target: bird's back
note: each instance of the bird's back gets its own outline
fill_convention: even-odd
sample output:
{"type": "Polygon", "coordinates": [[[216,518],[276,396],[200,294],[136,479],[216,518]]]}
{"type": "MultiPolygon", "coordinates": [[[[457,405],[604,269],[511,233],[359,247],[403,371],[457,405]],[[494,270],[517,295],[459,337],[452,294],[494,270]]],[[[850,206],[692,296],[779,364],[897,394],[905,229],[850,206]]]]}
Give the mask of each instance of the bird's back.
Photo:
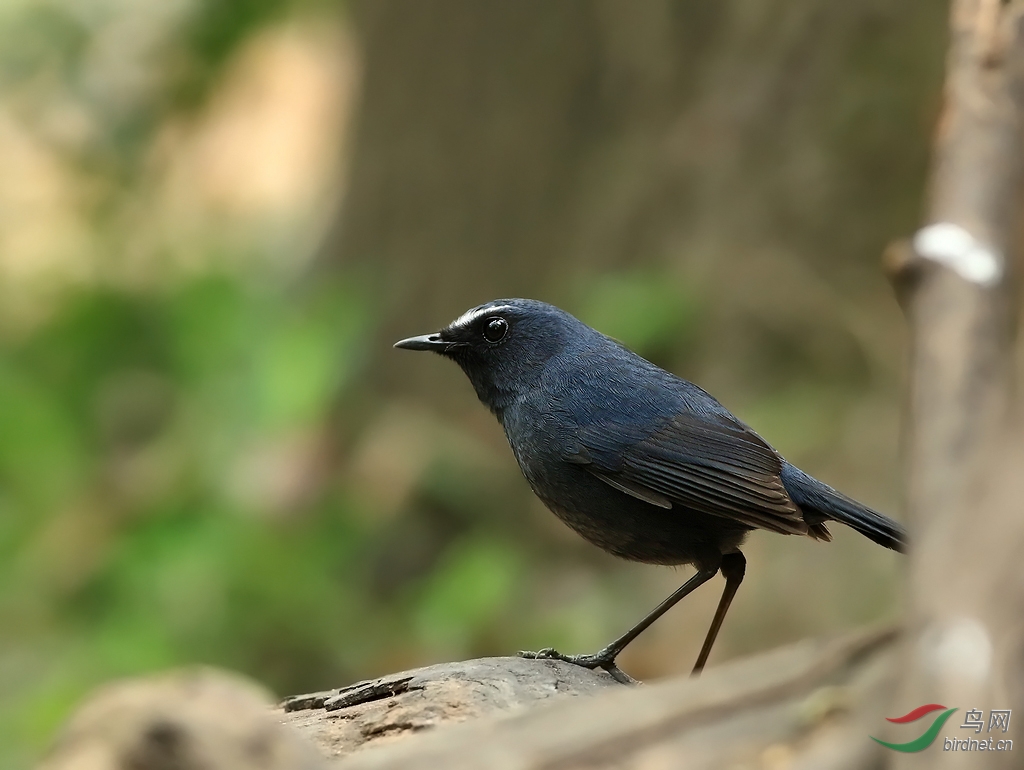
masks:
{"type": "Polygon", "coordinates": [[[505,430],[520,466],[535,492],[557,514],[592,541],[625,558],[663,563],[709,562],[739,545],[745,531],[755,528],[830,540],[825,521],[839,520],[885,546],[902,550],[906,537],[897,523],[830,488],[786,462],[769,444],[701,388],[666,371],[592,330],[573,339],[502,417],[505,430]],[[601,543],[588,529],[600,533],[601,543]]]}

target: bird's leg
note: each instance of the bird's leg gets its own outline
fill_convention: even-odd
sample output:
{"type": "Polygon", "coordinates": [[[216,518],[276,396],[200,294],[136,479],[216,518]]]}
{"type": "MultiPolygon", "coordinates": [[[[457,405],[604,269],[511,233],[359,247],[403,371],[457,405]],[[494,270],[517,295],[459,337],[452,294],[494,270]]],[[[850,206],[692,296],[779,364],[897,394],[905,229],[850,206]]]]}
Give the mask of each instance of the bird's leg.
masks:
{"type": "MultiPolygon", "coordinates": [[[[624,648],[666,612],[695,589],[715,576],[718,572],[718,568],[700,570],[627,632],[594,654],[565,655],[551,648],[546,648],[536,652],[518,652],[520,657],[539,659],[557,659],[587,668],[603,668],[621,681],[620,676],[629,678],[615,664],[615,660],[624,648]]],[[[739,573],[742,579],[742,567],[739,573]]]]}
{"type": "Polygon", "coordinates": [[[704,667],[730,605],[744,577],[746,564],[745,558],[739,551],[723,554],[720,569],[726,580],[726,584],[717,609],[703,645],[691,675],[698,676],[704,667]]]}

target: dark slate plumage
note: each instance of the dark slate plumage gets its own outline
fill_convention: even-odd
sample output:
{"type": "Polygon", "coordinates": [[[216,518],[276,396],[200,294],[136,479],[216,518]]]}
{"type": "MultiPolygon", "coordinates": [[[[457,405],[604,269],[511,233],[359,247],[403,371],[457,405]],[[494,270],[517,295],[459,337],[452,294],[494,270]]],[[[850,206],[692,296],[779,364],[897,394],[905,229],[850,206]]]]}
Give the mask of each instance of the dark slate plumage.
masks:
{"type": "MultiPolygon", "coordinates": [[[[459,363],[479,396],[501,422],[519,465],[534,491],[552,511],[587,540],[622,558],[657,564],[694,564],[699,574],[638,627],[641,631],[674,602],[722,569],[728,587],[697,667],[699,671],[744,571],[739,548],[746,533],[755,528],[830,540],[825,521],[843,522],[883,546],[903,551],[905,535],[900,525],[818,481],[786,462],[770,445],[702,389],[663,370],[556,307],[532,300],[506,298],[473,308],[440,332],[399,342],[396,347],[433,350],[459,363]]],[[[614,669],[614,656],[640,631],[634,630],[595,656],[555,656],[614,669]]]]}

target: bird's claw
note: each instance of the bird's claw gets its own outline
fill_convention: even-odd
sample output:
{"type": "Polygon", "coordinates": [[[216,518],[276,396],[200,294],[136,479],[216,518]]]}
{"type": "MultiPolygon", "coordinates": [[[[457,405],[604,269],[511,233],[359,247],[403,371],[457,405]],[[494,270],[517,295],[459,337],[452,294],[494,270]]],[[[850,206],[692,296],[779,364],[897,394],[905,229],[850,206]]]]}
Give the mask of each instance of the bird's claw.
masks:
{"type": "Polygon", "coordinates": [[[520,651],[516,653],[518,657],[529,659],[552,659],[565,660],[567,656],[564,656],[553,648],[549,647],[536,651],[520,651]]]}
{"type": "Polygon", "coordinates": [[[550,647],[535,651],[521,651],[516,654],[520,657],[528,659],[551,660],[558,660],[586,668],[591,670],[599,668],[605,670],[617,681],[628,684],[638,682],[615,665],[615,655],[603,650],[595,654],[583,654],[569,655],[561,653],[550,647]]]}

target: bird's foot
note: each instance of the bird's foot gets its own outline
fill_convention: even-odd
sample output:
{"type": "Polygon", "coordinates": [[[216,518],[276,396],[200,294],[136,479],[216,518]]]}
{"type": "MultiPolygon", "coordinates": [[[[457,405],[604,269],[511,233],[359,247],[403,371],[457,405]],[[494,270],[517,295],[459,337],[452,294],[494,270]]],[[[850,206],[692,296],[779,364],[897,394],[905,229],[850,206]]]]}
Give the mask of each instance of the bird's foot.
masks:
{"type": "Polygon", "coordinates": [[[618,681],[627,684],[637,683],[637,681],[621,670],[615,663],[617,652],[608,647],[595,654],[586,654],[566,655],[550,647],[535,651],[518,651],[517,656],[528,659],[559,660],[593,670],[599,668],[603,669],[618,681]]]}
{"type": "Polygon", "coordinates": [[[569,655],[558,652],[556,649],[548,647],[537,651],[519,651],[517,656],[529,659],[540,659],[559,660],[590,669],[601,668],[614,664],[614,657],[603,650],[595,654],[581,654],[569,655]]]}

